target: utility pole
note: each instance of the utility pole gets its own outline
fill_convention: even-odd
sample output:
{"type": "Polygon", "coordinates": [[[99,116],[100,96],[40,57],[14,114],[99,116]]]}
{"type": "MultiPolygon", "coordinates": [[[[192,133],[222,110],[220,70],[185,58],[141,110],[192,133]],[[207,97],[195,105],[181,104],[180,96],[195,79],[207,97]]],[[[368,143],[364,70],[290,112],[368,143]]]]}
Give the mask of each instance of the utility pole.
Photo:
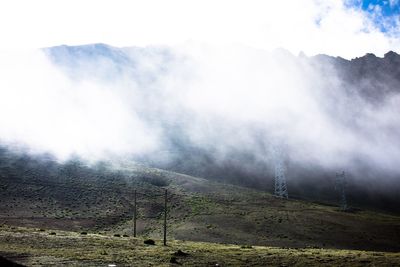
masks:
{"type": "Polygon", "coordinates": [[[346,194],[345,196],[346,178],[345,173],[343,170],[342,173],[336,173],[336,181],[335,188],[339,193],[340,203],[340,207],[342,211],[346,211],[348,207],[347,208],[346,194]]]}
{"type": "Polygon", "coordinates": [[[137,204],[136,200],[137,202],[136,188],[134,191],[134,237],[136,237],[136,228],[137,212],[137,204]]]}
{"type": "Polygon", "coordinates": [[[167,239],[166,241],[167,233],[167,189],[165,189],[165,195],[164,212],[164,232],[163,243],[165,247],[167,244],[167,239]]]}
{"type": "Polygon", "coordinates": [[[284,198],[288,199],[288,192],[286,183],[286,179],[284,171],[284,166],[282,152],[279,147],[273,147],[272,149],[273,161],[274,159],[275,176],[274,195],[277,197],[284,198]]]}

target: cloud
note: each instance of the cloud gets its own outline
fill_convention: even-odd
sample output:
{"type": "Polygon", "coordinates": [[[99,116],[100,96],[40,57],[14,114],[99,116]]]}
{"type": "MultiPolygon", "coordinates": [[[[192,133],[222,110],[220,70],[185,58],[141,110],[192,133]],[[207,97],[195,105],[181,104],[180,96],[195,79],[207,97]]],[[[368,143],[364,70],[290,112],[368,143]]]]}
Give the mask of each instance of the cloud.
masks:
{"type": "MultiPolygon", "coordinates": [[[[127,88],[116,84],[111,88],[104,84],[90,79],[78,80],[72,80],[64,73],[51,64],[47,57],[39,51],[20,53],[4,53],[0,55],[0,71],[2,79],[0,81],[0,142],[8,144],[26,145],[32,152],[51,152],[61,159],[65,159],[74,154],[91,159],[97,159],[115,154],[122,155],[126,154],[133,155],[146,152],[156,146],[157,140],[157,130],[147,128],[138,117],[131,105],[135,103],[134,89],[126,94],[121,93],[127,88]],[[129,97],[128,103],[123,97],[129,97]]],[[[92,70],[82,68],[79,70],[89,72],[92,70]]],[[[125,82],[124,86],[135,86],[125,82]]]]}
{"type": "Polygon", "coordinates": [[[399,5],[399,0],[389,0],[389,3],[391,7],[397,7],[395,6],[399,5]]]}
{"type": "MultiPolygon", "coordinates": [[[[331,171],[342,167],[360,174],[365,167],[397,174],[400,155],[397,137],[400,129],[397,119],[399,100],[397,95],[384,95],[379,106],[358,95],[362,88],[344,82],[331,64],[295,56],[282,49],[272,53],[242,45],[209,45],[197,42],[188,42],[183,45],[167,47],[136,47],[119,49],[103,45],[69,48],[65,47],[49,49],[52,61],[41,52],[17,53],[4,53],[0,55],[0,124],[0,143],[26,145],[32,152],[50,152],[63,160],[75,154],[90,160],[122,158],[144,158],[156,163],[194,162],[191,170],[207,169],[209,163],[203,163],[195,156],[200,153],[212,159],[213,164],[222,165],[233,161],[238,168],[262,175],[266,168],[271,166],[270,147],[276,144],[283,147],[285,156],[292,166],[318,167],[331,171]]],[[[367,77],[363,77],[366,84],[384,83],[379,87],[384,92],[391,91],[383,81],[369,81],[367,77]]]]}
{"type": "Polygon", "coordinates": [[[47,0],[29,1],[18,0],[10,2],[1,2],[0,7],[0,31],[2,35],[2,49],[52,46],[61,44],[106,43],[118,46],[147,45],[154,44],[173,45],[192,40],[216,45],[238,43],[261,49],[271,50],[280,47],[286,48],[295,54],[303,51],[310,55],[322,53],[350,58],[372,52],[381,55],[389,50],[400,51],[400,36],[395,27],[390,27],[385,33],[368,12],[342,1],[331,0],[325,1],[313,0],[293,1],[263,1],[259,0],[249,1],[226,0],[218,1],[195,1],[179,0],[163,1],[159,0],[139,1],[118,0],[114,1],[95,0],[81,1],[73,0],[56,1],[47,0]]]}
{"type": "Polygon", "coordinates": [[[65,2],[43,1],[27,3],[23,10],[15,4],[0,4],[0,25],[6,46],[46,46],[58,43],[106,42],[118,45],[140,45],[136,48],[116,50],[116,53],[127,53],[130,63],[126,66],[120,64],[121,72],[108,72],[114,68],[112,58],[102,58],[95,45],[90,55],[77,65],[71,65],[75,76],[58,65],[54,65],[41,53],[4,52],[0,59],[0,119],[0,137],[2,142],[26,144],[35,151],[51,151],[64,160],[74,153],[90,159],[99,159],[111,156],[133,156],[150,155],[155,157],[164,150],[179,149],[169,138],[176,132],[184,134],[179,141],[206,150],[217,162],[227,160],[238,152],[248,152],[261,164],[269,161],[267,147],[272,140],[283,140],[292,161],[331,168],[341,167],[359,160],[372,166],[385,166],[388,170],[397,171],[399,150],[390,144],[396,143],[397,124],[396,117],[398,99],[385,99],[385,105],[379,108],[373,107],[357,97],[348,97],[334,69],[324,74],[306,61],[296,61],[290,53],[280,50],[272,54],[267,51],[283,46],[295,55],[302,50],[309,55],[321,53],[351,57],[373,52],[381,55],[391,49],[399,51],[399,38],[396,31],[382,32],[368,13],[357,7],[351,7],[339,1],[275,1],[267,3],[263,1],[199,1],[115,1],[112,6],[106,1],[65,2]],[[168,46],[143,48],[139,46],[156,43],[168,46]],[[40,10],[45,3],[48,9],[40,10]],[[388,141],[383,140],[381,135],[386,136],[388,141]]]}

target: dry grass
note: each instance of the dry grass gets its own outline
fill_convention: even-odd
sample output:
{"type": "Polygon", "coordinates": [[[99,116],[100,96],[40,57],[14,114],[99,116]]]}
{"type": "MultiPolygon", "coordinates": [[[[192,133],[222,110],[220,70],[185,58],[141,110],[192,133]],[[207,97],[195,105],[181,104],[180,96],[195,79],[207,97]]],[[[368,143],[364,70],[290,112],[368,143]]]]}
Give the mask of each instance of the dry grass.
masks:
{"type": "Polygon", "coordinates": [[[111,235],[104,235],[89,233],[85,235],[75,232],[60,231],[41,231],[29,228],[2,226],[0,230],[0,255],[4,255],[17,262],[30,266],[63,265],[72,266],[106,266],[111,263],[120,266],[164,266],[177,265],[170,263],[171,257],[175,257],[177,262],[186,266],[241,266],[400,266],[400,253],[371,252],[351,250],[323,249],[289,249],[273,247],[255,246],[226,245],[222,244],[172,240],[165,248],[158,239],[155,246],[144,245],[142,238],[124,237],[115,237],[111,235]],[[179,249],[190,254],[187,256],[173,256],[179,249]],[[49,235],[53,232],[57,234],[49,235]]]}

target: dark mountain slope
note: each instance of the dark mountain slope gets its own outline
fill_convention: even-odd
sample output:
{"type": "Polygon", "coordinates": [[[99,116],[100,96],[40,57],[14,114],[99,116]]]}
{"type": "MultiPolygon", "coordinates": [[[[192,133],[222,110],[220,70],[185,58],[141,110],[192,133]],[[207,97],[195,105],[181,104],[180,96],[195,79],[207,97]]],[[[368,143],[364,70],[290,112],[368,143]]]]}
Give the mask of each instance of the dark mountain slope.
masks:
{"type": "Polygon", "coordinates": [[[119,166],[119,171],[114,171],[110,165],[99,164],[91,168],[76,160],[61,164],[49,159],[34,158],[2,149],[0,153],[0,224],[26,226],[47,229],[60,229],[98,233],[121,234],[133,235],[133,192],[137,189],[138,199],[138,235],[160,238],[162,234],[163,194],[165,188],[169,191],[168,237],[177,239],[228,243],[302,247],[310,246],[378,250],[398,251],[400,238],[400,217],[360,210],[349,212],[341,212],[334,206],[321,205],[303,201],[278,199],[264,192],[231,185],[212,182],[203,179],[129,163],[119,166]]]}

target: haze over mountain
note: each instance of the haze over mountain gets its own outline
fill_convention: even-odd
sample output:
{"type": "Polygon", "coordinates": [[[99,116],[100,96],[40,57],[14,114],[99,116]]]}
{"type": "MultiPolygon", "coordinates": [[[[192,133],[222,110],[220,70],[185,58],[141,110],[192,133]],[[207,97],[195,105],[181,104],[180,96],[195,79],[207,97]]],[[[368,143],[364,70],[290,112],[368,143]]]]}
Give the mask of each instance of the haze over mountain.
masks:
{"type": "Polygon", "coordinates": [[[50,152],[62,161],[74,155],[90,162],[101,160],[133,160],[155,167],[227,182],[270,190],[272,186],[273,172],[271,149],[276,146],[283,151],[290,196],[330,201],[335,199],[334,182],[335,172],[343,170],[347,172],[350,199],[353,203],[397,210],[400,170],[399,115],[400,55],[389,51],[382,59],[371,54],[350,60],[324,55],[308,57],[303,54],[295,56],[284,50],[268,52],[238,45],[226,46],[213,46],[190,42],[179,46],[139,47],[118,48],[103,44],[79,46],[60,46],[43,49],[44,54],[10,56],[1,67],[4,79],[0,83],[5,90],[0,91],[0,141],[14,148],[24,146],[32,153],[50,152]]]}
{"type": "Polygon", "coordinates": [[[164,0],[68,0],[0,1],[0,264],[99,266],[400,266],[400,0],[314,0],[264,1],[222,0],[216,1],[164,0]]]}

